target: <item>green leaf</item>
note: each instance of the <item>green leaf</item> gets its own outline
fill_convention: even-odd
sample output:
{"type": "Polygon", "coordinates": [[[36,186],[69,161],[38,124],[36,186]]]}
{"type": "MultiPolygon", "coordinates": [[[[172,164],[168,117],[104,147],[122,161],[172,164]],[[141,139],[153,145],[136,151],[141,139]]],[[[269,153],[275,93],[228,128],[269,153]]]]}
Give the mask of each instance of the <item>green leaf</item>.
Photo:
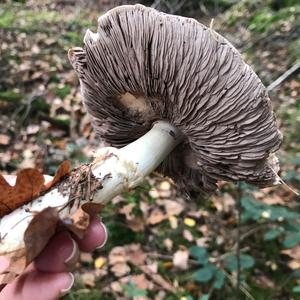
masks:
{"type": "Polygon", "coordinates": [[[280,235],[281,235],[282,231],[280,228],[275,228],[268,230],[264,235],[264,240],[268,241],[272,240],[276,238],[280,235]]]}
{"type": "Polygon", "coordinates": [[[283,246],[286,248],[291,248],[295,246],[300,244],[300,234],[298,233],[289,233],[291,234],[287,234],[283,242],[283,246]]]}
{"type": "Polygon", "coordinates": [[[203,295],[198,299],[201,300],[209,300],[209,295],[207,294],[203,295]]]}
{"type": "MultiPolygon", "coordinates": [[[[244,254],[241,254],[240,257],[240,268],[243,269],[247,269],[252,268],[255,262],[252,256],[244,254]]],[[[237,256],[235,255],[231,255],[225,258],[225,266],[230,272],[235,271],[238,269],[237,256]]]]}
{"type": "Polygon", "coordinates": [[[130,280],[127,285],[123,285],[123,289],[125,290],[126,295],[128,298],[132,298],[140,296],[147,296],[147,292],[146,290],[137,288],[137,286],[130,280]]]}
{"type": "Polygon", "coordinates": [[[210,281],[212,279],[214,271],[214,268],[210,265],[208,265],[204,267],[197,270],[193,275],[193,279],[198,282],[202,283],[210,281]]]}
{"type": "Polygon", "coordinates": [[[298,269],[294,271],[292,275],[294,278],[300,278],[300,269],[298,269]]]}
{"type": "Polygon", "coordinates": [[[213,285],[213,288],[218,289],[222,288],[222,287],[224,284],[225,276],[223,271],[221,270],[217,270],[214,277],[215,277],[213,285]]]}
{"type": "Polygon", "coordinates": [[[300,284],[299,286],[295,286],[292,291],[295,293],[300,293],[300,284]]]}
{"type": "Polygon", "coordinates": [[[197,246],[192,246],[189,250],[191,256],[195,258],[199,263],[200,264],[204,265],[208,263],[208,257],[207,250],[205,248],[197,246]]]}

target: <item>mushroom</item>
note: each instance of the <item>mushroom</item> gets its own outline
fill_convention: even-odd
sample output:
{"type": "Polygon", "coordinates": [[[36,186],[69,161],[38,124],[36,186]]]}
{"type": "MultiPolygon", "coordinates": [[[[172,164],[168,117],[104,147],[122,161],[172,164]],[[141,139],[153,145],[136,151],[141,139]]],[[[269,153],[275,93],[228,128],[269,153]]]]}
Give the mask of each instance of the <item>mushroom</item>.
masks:
{"type": "Polygon", "coordinates": [[[147,132],[156,120],[165,120],[183,134],[183,141],[159,166],[158,171],[174,179],[178,187],[187,192],[213,192],[217,187],[217,180],[223,180],[236,182],[241,180],[263,187],[274,184],[277,179],[277,165],[267,158],[279,148],[282,138],[276,126],[276,122],[266,90],[258,77],[248,65],[244,63],[238,51],[224,38],[211,29],[192,19],[165,14],[141,5],[116,7],[98,19],[98,33],[92,33],[89,29],[84,38],[85,47],[70,49],[69,58],[80,80],[82,94],[88,113],[92,116],[95,130],[108,145],[119,148],[132,142],[147,132]]]}
{"type": "Polygon", "coordinates": [[[94,128],[109,147],[100,150],[91,164],[79,167],[64,180],[31,202],[15,210],[0,220],[0,255],[7,255],[12,261],[6,275],[0,279],[2,283],[10,280],[39,253],[55,231],[57,224],[63,225],[80,237],[89,223],[88,214],[98,211],[102,205],[124,190],[133,188],[155,169],[173,179],[181,190],[188,193],[209,193],[216,190],[218,179],[236,182],[242,180],[263,187],[279,183],[277,158],[274,153],[280,146],[281,138],[265,87],[249,66],[245,64],[236,49],[224,38],[212,30],[192,19],[165,14],[141,5],[117,7],[99,18],[98,33],[93,33],[88,30],[85,36],[83,48],[72,48],[69,52],[69,58],[79,78],[84,103],[93,120],[94,128]],[[47,218],[49,226],[38,226],[47,218]],[[76,188],[80,180],[81,195],[76,188]]]}

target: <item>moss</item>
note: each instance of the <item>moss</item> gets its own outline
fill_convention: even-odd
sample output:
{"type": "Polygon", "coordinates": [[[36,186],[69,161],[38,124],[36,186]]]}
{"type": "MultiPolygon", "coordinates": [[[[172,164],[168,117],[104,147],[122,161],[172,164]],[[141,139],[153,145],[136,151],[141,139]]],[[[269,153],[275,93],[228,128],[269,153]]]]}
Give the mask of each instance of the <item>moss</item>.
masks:
{"type": "Polygon", "coordinates": [[[23,96],[22,94],[17,92],[11,91],[0,91],[0,101],[5,101],[13,103],[20,102],[18,101],[22,100],[23,96]]]}
{"type": "Polygon", "coordinates": [[[64,38],[72,44],[78,46],[82,44],[83,44],[83,39],[82,34],[77,32],[74,32],[70,31],[72,32],[67,32],[64,34],[64,38]]]}
{"type": "Polygon", "coordinates": [[[15,21],[15,13],[13,11],[4,9],[5,10],[0,10],[0,28],[7,28],[12,27],[15,21]]]}
{"type": "Polygon", "coordinates": [[[71,88],[67,85],[64,86],[60,88],[56,88],[55,91],[56,95],[62,99],[66,97],[66,96],[70,94],[71,90],[71,88]]]}

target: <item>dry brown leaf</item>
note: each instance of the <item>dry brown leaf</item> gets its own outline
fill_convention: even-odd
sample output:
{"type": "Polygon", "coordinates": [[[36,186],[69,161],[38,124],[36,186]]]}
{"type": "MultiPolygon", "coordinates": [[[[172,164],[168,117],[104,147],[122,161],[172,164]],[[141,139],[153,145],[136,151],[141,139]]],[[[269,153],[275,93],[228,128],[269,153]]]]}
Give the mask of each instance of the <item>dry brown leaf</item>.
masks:
{"type": "Polygon", "coordinates": [[[169,216],[168,220],[169,218],[170,227],[173,229],[177,229],[178,227],[178,219],[174,216],[169,216]]]}
{"type": "Polygon", "coordinates": [[[289,256],[290,257],[294,260],[298,261],[300,264],[300,245],[298,245],[290,249],[281,250],[281,254],[282,253],[289,256]]]}
{"type": "Polygon", "coordinates": [[[56,208],[48,207],[39,213],[33,218],[25,232],[24,238],[26,249],[26,253],[27,263],[31,262],[42,250],[46,245],[51,237],[54,235],[59,217],[58,212],[56,208]]]}
{"type": "Polygon", "coordinates": [[[34,198],[38,196],[42,189],[44,182],[44,177],[38,170],[34,169],[25,169],[18,172],[15,186],[10,186],[2,175],[0,175],[0,217],[1,217],[26,203],[30,202],[34,198]]]}
{"type": "Polygon", "coordinates": [[[278,204],[282,205],[286,205],[286,203],[279,195],[273,194],[271,195],[269,195],[262,198],[261,199],[262,202],[269,205],[274,205],[278,204]]]}
{"type": "Polygon", "coordinates": [[[300,269],[300,261],[294,260],[292,260],[288,262],[288,264],[289,268],[293,270],[297,270],[300,269]]]}
{"type": "Polygon", "coordinates": [[[56,183],[64,176],[69,173],[70,169],[70,161],[64,161],[59,167],[55,175],[53,180],[49,182],[45,185],[44,182],[45,182],[43,174],[38,170],[33,168],[23,169],[17,173],[16,183],[13,187],[8,183],[2,175],[0,175],[0,217],[5,215],[36,198],[41,192],[49,189],[56,183]]]}
{"type": "Polygon", "coordinates": [[[127,220],[127,224],[130,229],[135,232],[140,232],[144,231],[144,227],[145,227],[143,218],[139,217],[136,217],[131,220],[127,220]]]}
{"type": "Polygon", "coordinates": [[[64,226],[68,229],[74,233],[80,238],[82,238],[89,224],[90,220],[90,215],[86,212],[84,211],[82,207],[81,207],[77,209],[77,210],[74,214],[69,217],[64,219],[63,222],[64,226]]]}
{"type": "Polygon", "coordinates": [[[163,201],[163,203],[165,207],[166,212],[168,216],[176,216],[180,215],[180,213],[184,210],[184,206],[180,203],[176,201],[166,199],[166,200],[163,201]]]}
{"type": "Polygon", "coordinates": [[[174,266],[179,269],[183,270],[187,270],[188,266],[189,251],[186,249],[182,249],[184,250],[179,250],[174,253],[173,258],[173,266],[174,266]]]}
{"type": "Polygon", "coordinates": [[[125,215],[127,220],[131,220],[135,217],[133,215],[132,217],[132,213],[131,215],[133,208],[137,205],[134,203],[130,203],[126,205],[119,209],[119,213],[125,215]]]}
{"type": "Polygon", "coordinates": [[[10,141],[10,137],[8,135],[0,134],[0,145],[8,145],[10,141]]]}
{"type": "Polygon", "coordinates": [[[126,251],[128,260],[135,265],[142,265],[144,264],[146,259],[146,255],[141,248],[141,245],[139,244],[131,244],[126,246],[126,251]]]}
{"type": "Polygon", "coordinates": [[[147,223],[151,225],[155,225],[162,222],[163,221],[168,217],[158,208],[155,208],[151,213],[149,217],[148,218],[147,223]]]}
{"type": "Polygon", "coordinates": [[[110,265],[114,265],[120,263],[126,263],[127,261],[127,254],[125,248],[120,246],[116,246],[118,247],[115,247],[110,251],[108,259],[109,259],[109,263],[110,265]]]}
{"type": "Polygon", "coordinates": [[[165,247],[166,247],[168,251],[171,251],[173,247],[173,241],[169,238],[168,238],[164,240],[163,243],[165,247]]]}
{"type": "Polygon", "coordinates": [[[190,242],[191,242],[195,239],[194,238],[192,234],[189,230],[185,229],[184,228],[182,235],[183,233],[183,237],[190,242]]]}
{"type": "Polygon", "coordinates": [[[122,262],[118,263],[117,263],[113,265],[110,269],[113,274],[117,277],[119,277],[123,276],[127,274],[131,271],[130,267],[125,263],[120,263],[122,262]]]}
{"type": "Polygon", "coordinates": [[[96,276],[94,272],[88,271],[90,272],[86,272],[80,275],[81,282],[86,286],[89,287],[94,287],[95,285],[96,276]]]}
{"type": "Polygon", "coordinates": [[[69,174],[70,170],[70,166],[71,164],[69,160],[67,160],[60,164],[60,165],[53,179],[52,183],[51,187],[52,186],[57,183],[60,179],[68,174],[69,174]]]}
{"type": "Polygon", "coordinates": [[[49,189],[62,179],[65,176],[70,173],[70,165],[71,165],[69,160],[65,160],[67,161],[62,162],[58,168],[56,172],[52,181],[48,182],[45,186],[45,190],[47,190],[49,189]]]}
{"type": "Polygon", "coordinates": [[[0,275],[0,284],[5,284],[10,282],[18,275],[23,272],[27,265],[38,255],[48,242],[55,232],[56,225],[58,220],[58,213],[56,208],[51,208],[49,207],[36,215],[32,220],[29,225],[24,235],[25,247],[24,249],[20,249],[17,251],[9,253],[5,256],[9,261],[9,266],[0,275]]]}

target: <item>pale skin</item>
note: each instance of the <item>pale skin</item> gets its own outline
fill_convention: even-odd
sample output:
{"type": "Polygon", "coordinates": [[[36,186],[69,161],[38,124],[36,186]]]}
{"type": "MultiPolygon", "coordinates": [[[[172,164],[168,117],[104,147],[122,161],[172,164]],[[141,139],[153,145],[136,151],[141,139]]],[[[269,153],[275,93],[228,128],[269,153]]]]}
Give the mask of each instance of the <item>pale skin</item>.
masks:
{"type": "MultiPolygon", "coordinates": [[[[103,247],[107,239],[107,231],[105,225],[100,221],[98,217],[93,217],[85,235],[82,239],[75,238],[66,232],[60,232],[53,237],[40,255],[36,258],[34,262],[29,265],[24,272],[11,283],[3,287],[0,293],[0,300],[29,300],[54,300],[59,298],[69,292],[74,282],[74,277],[70,271],[74,270],[75,265],[78,260],[80,251],[91,252],[97,248],[103,247]]],[[[0,272],[6,269],[8,262],[4,257],[0,257],[0,272]]],[[[14,184],[15,178],[10,176],[6,177],[10,184],[14,184]]],[[[50,180],[51,176],[45,176],[46,181],[50,180]]]]}

